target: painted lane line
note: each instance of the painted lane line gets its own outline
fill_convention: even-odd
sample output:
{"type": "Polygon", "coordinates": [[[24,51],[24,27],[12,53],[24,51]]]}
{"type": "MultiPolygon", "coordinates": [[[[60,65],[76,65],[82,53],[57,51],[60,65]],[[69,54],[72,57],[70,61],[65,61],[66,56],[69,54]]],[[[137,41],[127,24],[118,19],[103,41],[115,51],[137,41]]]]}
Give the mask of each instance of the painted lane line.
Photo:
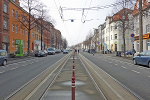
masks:
{"type": "Polygon", "coordinates": [[[19,67],[14,67],[16,68],[12,68],[11,70],[17,69],[19,67]]]}
{"type": "Polygon", "coordinates": [[[0,71],[0,74],[4,73],[6,71],[2,71],[1,73],[0,71]]]}
{"type": "Polygon", "coordinates": [[[150,77],[149,75],[148,77],[150,77]]]}
{"type": "Polygon", "coordinates": [[[2,66],[2,68],[6,68],[6,66],[2,66]]]}
{"type": "Polygon", "coordinates": [[[145,69],[145,67],[141,67],[140,69],[145,69]]]}
{"type": "Polygon", "coordinates": [[[121,65],[122,68],[127,69],[126,67],[122,66],[121,65]]]}
{"type": "Polygon", "coordinates": [[[108,62],[111,63],[113,62],[108,62]]]}
{"type": "Polygon", "coordinates": [[[134,70],[131,70],[136,73],[141,73],[134,70]]]}
{"type": "Polygon", "coordinates": [[[117,66],[118,66],[118,64],[114,64],[117,66]]]}
{"type": "Polygon", "coordinates": [[[23,65],[21,66],[26,66],[27,64],[23,65]]]}
{"type": "Polygon", "coordinates": [[[14,63],[14,65],[18,65],[18,63],[14,63]]]}

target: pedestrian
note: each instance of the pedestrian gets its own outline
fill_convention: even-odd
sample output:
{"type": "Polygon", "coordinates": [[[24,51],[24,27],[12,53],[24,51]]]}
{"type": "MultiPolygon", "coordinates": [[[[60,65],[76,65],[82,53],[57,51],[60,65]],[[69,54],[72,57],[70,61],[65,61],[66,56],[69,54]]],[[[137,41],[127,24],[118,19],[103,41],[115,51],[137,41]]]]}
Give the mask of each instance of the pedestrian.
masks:
{"type": "Polygon", "coordinates": [[[135,49],[132,49],[132,52],[133,58],[135,53],[136,53],[135,49]]]}
{"type": "Polygon", "coordinates": [[[94,48],[92,51],[94,57],[94,48]]]}
{"type": "Polygon", "coordinates": [[[79,54],[79,49],[78,52],[79,54]]]}

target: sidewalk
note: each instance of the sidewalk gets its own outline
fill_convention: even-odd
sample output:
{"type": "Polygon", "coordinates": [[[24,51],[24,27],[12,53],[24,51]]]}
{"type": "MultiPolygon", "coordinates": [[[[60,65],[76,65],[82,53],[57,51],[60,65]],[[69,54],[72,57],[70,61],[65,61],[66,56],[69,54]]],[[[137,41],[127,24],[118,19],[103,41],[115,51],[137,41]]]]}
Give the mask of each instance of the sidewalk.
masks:
{"type": "Polygon", "coordinates": [[[100,52],[94,54],[98,54],[101,55],[106,56],[104,55],[114,57],[127,59],[132,60],[133,56],[134,55],[126,55],[126,56],[125,58],[123,53],[121,53],[121,58],[120,56],[116,56],[116,53],[103,54],[100,52]]]}

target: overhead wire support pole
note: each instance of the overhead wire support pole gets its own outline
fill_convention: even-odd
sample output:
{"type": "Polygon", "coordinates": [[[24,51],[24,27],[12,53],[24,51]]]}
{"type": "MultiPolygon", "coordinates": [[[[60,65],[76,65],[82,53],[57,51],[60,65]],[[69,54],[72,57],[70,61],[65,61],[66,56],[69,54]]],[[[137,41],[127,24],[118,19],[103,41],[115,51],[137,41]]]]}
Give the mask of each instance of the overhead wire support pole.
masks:
{"type": "Polygon", "coordinates": [[[142,52],[143,50],[143,26],[142,15],[143,17],[142,12],[142,0],[139,0],[139,52],[142,52]]]}

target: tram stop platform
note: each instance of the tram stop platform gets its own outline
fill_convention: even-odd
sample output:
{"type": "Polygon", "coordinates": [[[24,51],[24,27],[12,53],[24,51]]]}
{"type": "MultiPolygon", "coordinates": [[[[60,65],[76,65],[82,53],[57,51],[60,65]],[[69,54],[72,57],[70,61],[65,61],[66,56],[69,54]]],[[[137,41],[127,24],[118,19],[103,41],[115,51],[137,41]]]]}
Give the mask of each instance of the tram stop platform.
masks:
{"type": "MultiPolygon", "coordinates": [[[[88,73],[87,73],[78,56],[76,52],[74,59],[75,63],[75,87],[76,85],[75,92],[75,99],[78,100],[106,100],[103,97],[103,96],[96,88],[93,82],[88,73]]],[[[47,93],[43,98],[42,100],[71,100],[71,88],[72,82],[71,84],[72,78],[71,80],[72,76],[73,60],[73,54],[69,59],[65,66],[63,68],[58,76],[55,81],[49,89],[47,93]]]]}

